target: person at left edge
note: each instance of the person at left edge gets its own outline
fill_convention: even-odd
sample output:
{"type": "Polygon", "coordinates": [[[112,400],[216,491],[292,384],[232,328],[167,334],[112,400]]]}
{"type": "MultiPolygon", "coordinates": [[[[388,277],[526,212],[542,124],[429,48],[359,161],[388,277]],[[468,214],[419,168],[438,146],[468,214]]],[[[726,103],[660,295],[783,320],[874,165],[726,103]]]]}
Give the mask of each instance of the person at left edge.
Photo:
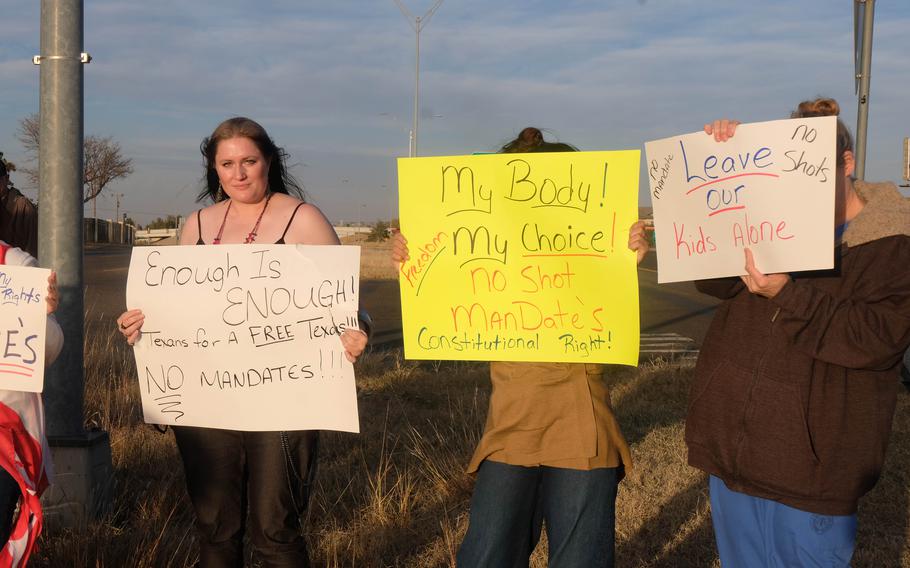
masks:
{"type": "MultiPolygon", "coordinates": [[[[43,516],[39,498],[50,482],[51,472],[50,454],[45,433],[44,411],[41,393],[0,390],[0,548],[0,566],[25,566],[42,530],[43,516]]],[[[63,348],[63,332],[53,314],[58,304],[56,276],[53,272],[48,280],[47,294],[45,298],[47,317],[45,336],[45,368],[53,363],[63,348]]],[[[26,252],[0,240],[0,265],[37,266],[37,260],[26,252]]]]}
{"type": "Polygon", "coordinates": [[[0,239],[11,246],[20,248],[36,259],[38,254],[37,231],[37,209],[32,202],[13,186],[10,176],[10,172],[15,170],[15,166],[3,158],[4,153],[0,152],[0,239]]]}
{"type": "MultiPolygon", "coordinates": [[[[244,565],[243,540],[245,525],[256,556],[264,567],[306,567],[310,564],[302,525],[315,470],[318,439],[316,431],[268,432],[245,432],[221,429],[183,426],[173,428],[184,466],[188,492],[195,509],[201,568],[232,568],[244,565]]],[[[335,245],[340,244],[334,229],[318,208],[301,200],[303,193],[286,169],[286,153],[276,146],[263,127],[249,118],[237,117],[223,121],[201,145],[205,166],[205,184],[198,201],[211,200],[214,204],[190,214],[180,240],[181,245],[204,245],[261,243],[335,245]]],[[[140,309],[131,309],[118,318],[118,328],[131,345],[138,339],[145,318],[140,309]]],[[[367,334],[359,330],[347,329],[340,338],[348,359],[353,363],[366,347],[367,334]]]]}

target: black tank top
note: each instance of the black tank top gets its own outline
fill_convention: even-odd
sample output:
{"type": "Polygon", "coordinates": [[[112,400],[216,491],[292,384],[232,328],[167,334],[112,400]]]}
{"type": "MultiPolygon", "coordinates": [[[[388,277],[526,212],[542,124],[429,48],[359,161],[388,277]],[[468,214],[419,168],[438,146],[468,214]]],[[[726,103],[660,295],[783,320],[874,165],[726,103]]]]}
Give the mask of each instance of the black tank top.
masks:
{"type": "MultiPolygon", "coordinates": [[[[284,239],[299,209],[305,203],[301,202],[295,208],[280,238],[273,244],[286,244],[284,239]]],[[[197,222],[199,238],[195,244],[198,245],[206,245],[201,236],[201,210],[197,210],[197,222]]]]}

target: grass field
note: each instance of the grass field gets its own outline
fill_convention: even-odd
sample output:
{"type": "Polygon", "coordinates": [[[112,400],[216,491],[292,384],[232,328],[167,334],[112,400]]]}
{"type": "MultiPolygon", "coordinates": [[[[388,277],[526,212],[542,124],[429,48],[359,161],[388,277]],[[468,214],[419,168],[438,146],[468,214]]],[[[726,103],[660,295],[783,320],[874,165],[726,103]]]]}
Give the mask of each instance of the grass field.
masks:
{"type": "MultiPolygon", "coordinates": [[[[477,363],[404,362],[398,350],[368,354],[358,364],[358,391],[362,434],[324,433],[322,440],[317,490],[311,505],[308,535],[315,567],[391,566],[450,567],[464,530],[472,479],[462,471],[481,431],[489,394],[488,365],[477,363]]],[[[163,434],[142,423],[138,389],[130,352],[114,332],[87,348],[87,423],[110,431],[114,466],[112,510],[99,521],[79,530],[46,531],[35,566],[106,566],[113,567],[192,566],[195,560],[191,509],[183,487],[182,471],[171,434],[163,434]]],[[[607,375],[618,417],[632,446],[635,465],[620,486],[617,515],[618,566],[714,566],[715,560],[704,475],[686,466],[682,437],[686,395],[692,372],[691,364],[658,361],[635,368],[613,367],[607,375]]],[[[863,502],[855,567],[910,566],[908,504],[910,481],[910,394],[901,393],[884,479],[863,502]]],[[[533,566],[545,566],[545,541],[537,549],[533,566]]]]}
{"type": "MultiPolygon", "coordinates": [[[[356,366],[362,435],[325,432],[322,437],[317,489],[311,503],[307,534],[315,567],[453,567],[455,553],[465,530],[472,479],[463,471],[483,426],[489,394],[488,365],[479,363],[404,361],[399,350],[367,353],[356,366]]],[[[86,339],[86,423],[110,431],[114,465],[112,510],[101,519],[79,530],[47,530],[34,565],[53,567],[189,567],[196,561],[191,508],[183,486],[182,468],[172,437],[142,423],[138,386],[131,352],[110,325],[110,333],[86,339]]],[[[637,368],[613,367],[606,374],[617,416],[632,447],[635,465],[621,484],[617,506],[617,560],[620,567],[707,567],[716,566],[705,475],[688,467],[682,439],[687,392],[692,375],[692,363],[655,360],[637,368]]],[[[855,567],[910,567],[910,394],[901,392],[884,477],[862,504],[855,567]]],[[[387,277],[393,273],[378,255],[365,255],[364,277],[387,277]]],[[[536,550],[532,566],[545,567],[546,539],[536,550]]]]}

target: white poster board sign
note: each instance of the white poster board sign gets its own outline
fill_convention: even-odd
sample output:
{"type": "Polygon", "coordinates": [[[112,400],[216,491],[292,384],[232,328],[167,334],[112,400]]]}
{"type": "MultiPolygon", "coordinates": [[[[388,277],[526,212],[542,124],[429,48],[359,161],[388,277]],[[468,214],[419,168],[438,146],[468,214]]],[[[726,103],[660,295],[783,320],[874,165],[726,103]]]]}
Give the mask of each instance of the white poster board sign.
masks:
{"type": "Polygon", "coordinates": [[[286,245],[221,245],[207,246],[134,247],[132,254],[127,289],[127,306],[141,309],[145,315],[141,338],[134,347],[145,421],[154,424],[187,425],[254,431],[320,429],[359,432],[353,365],[345,357],[339,335],[348,327],[356,327],[359,289],[359,247],[286,245]]]}
{"type": "Polygon", "coordinates": [[[47,317],[45,298],[51,270],[39,268],[5,265],[0,265],[0,335],[0,389],[33,392],[42,392],[43,387],[47,317]]]}
{"type": "Polygon", "coordinates": [[[757,266],[764,274],[833,268],[836,117],[783,120],[739,125],[733,138],[720,144],[703,131],[645,143],[657,243],[658,283],[741,275],[745,273],[745,248],[751,249],[757,266]]]}

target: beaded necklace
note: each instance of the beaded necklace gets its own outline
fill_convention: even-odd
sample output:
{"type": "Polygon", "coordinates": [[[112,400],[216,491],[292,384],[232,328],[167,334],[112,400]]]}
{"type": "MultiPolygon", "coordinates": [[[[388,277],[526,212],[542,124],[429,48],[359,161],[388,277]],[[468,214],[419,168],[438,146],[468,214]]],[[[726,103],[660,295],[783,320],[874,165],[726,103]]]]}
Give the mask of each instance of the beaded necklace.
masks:
{"type": "MultiPolygon", "coordinates": [[[[252,229],[248,234],[244,241],[244,244],[250,244],[254,242],[257,235],[258,228],[265,211],[271,198],[272,194],[270,192],[266,198],[265,203],[252,229]]],[[[232,204],[232,200],[230,200],[227,207],[217,235],[211,244],[220,244],[222,235],[224,230],[228,214],[232,204]]]]}

